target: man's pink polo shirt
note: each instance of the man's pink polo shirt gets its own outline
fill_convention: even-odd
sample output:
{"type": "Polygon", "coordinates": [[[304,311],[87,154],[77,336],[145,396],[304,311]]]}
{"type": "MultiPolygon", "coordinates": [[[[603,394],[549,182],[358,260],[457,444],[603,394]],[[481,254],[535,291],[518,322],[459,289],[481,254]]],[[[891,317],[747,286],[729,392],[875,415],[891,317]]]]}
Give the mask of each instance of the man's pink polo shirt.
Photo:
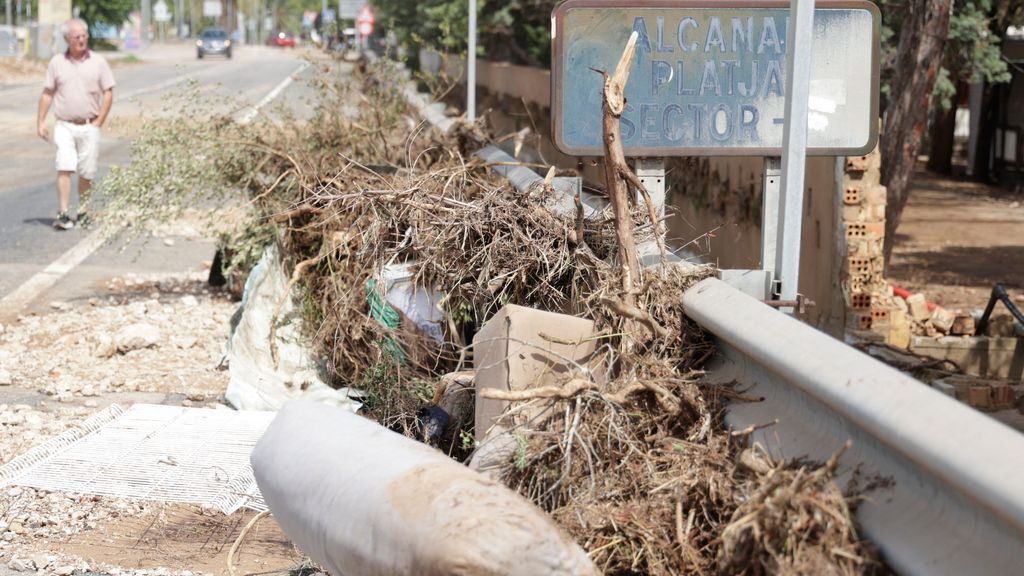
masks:
{"type": "Polygon", "coordinates": [[[102,103],[102,96],[105,91],[115,86],[115,80],[108,64],[102,56],[87,50],[82,60],[74,60],[68,52],[56,55],[49,61],[44,87],[54,91],[54,112],[57,119],[74,122],[89,121],[99,116],[102,103]]]}

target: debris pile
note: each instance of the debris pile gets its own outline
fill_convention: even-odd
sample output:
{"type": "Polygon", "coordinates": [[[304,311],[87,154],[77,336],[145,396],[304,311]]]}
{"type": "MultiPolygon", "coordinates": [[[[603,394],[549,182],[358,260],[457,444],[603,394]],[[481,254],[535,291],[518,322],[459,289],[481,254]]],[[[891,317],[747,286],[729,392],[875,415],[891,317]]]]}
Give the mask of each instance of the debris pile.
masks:
{"type": "MultiPolygon", "coordinates": [[[[611,574],[757,571],[866,572],[879,562],[853,528],[850,509],[857,502],[833,484],[834,464],[793,468],[758,457],[755,464],[742,465],[743,434],[729,433],[722,422],[723,401],[741,394],[703,382],[700,367],[713,351],[705,337],[682,313],[679,294],[712,271],[704,268],[666,267],[642,271],[634,290],[624,294],[616,252],[615,220],[610,210],[591,220],[558,215],[546,208],[556,190],[545,184],[523,193],[489,174],[486,166],[468,156],[469,147],[486,137],[477,126],[463,127],[452,136],[439,135],[420,123],[405,132],[381,126],[363,115],[354,129],[382,140],[371,154],[358,156],[341,142],[335,150],[343,160],[332,172],[292,170],[287,179],[299,179],[292,196],[263,195],[263,210],[284,227],[280,243],[293,267],[292,290],[309,305],[305,309],[336,383],[367,391],[366,412],[390,428],[421,439],[448,438],[438,447],[463,459],[504,433],[513,447],[495,457],[496,475],[548,512],[586,548],[599,568],[611,574]],[[479,365],[480,345],[469,346],[475,332],[504,307],[513,304],[590,319],[598,346],[584,364],[562,362],[554,385],[488,396],[513,402],[509,414],[528,410],[541,416],[519,419],[507,429],[474,430],[465,418],[457,419],[458,433],[432,434],[422,416],[445,395],[441,375],[479,365]],[[422,306],[441,312],[437,326],[415,318],[416,306],[395,304],[387,276],[397,266],[408,271],[408,290],[422,306]]],[[[648,213],[642,203],[628,207],[632,233],[651,236],[648,213]]],[[[542,330],[524,345],[545,345],[542,330]]],[[[525,357],[522,352],[501,359],[509,364],[525,357]]]]}
{"type": "MultiPolygon", "coordinates": [[[[871,571],[880,561],[854,529],[850,510],[858,500],[833,484],[835,465],[786,465],[742,451],[747,431],[727,431],[723,421],[724,400],[749,401],[742,392],[704,382],[700,367],[714,351],[703,333],[682,314],[680,294],[713,271],[702,267],[663,266],[644,270],[622,259],[623,232],[640,239],[657,237],[646,205],[630,200],[587,219],[577,198],[577,215],[564,215],[547,208],[558,193],[549,181],[519,192],[469,153],[491,139],[484,124],[462,125],[448,135],[435,132],[405,105],[396,76],[380,61],[355,78],[325,77],[313,120],[263,135],[257,143],[234,148],[223,172],[250,197],[259,224],[274,223],[276,243],[290,273],[286,297],[294,298],[331,385],[363,390],[364,414],[403,434],[431,443],[460,461],[476,460],[503,437],[507,449],[490,452],[491,472],[546,511],[583,546],[599,569],[611,574],[652,574],[804,571],[846,574],[871,571]],[[550,385],[513,390],[468,388],[482,369],[477,331],[509,304],[582,318],[593,323],[592,352],[586,359],[548,363],[550,385]],[[502,427],[475,428],[465,398],[508,401],[507,415],[530,413],[502,427]]],[[[547,347],[554,339],[541,328],[518,344],[526,348],[547,347]]],[[[500,359],[512,367],[532,354],[523,348],[500,359]]],[[[271,318],[271,343],[279,317],[271,318]]]]}

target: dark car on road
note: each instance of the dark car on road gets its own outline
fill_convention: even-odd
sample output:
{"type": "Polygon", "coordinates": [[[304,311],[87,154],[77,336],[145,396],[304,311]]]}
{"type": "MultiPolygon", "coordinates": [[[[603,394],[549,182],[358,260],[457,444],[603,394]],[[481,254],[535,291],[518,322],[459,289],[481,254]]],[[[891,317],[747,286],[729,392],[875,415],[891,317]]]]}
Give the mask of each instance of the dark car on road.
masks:
{"type": "Polygon", "coordinates": [[[207,55],[222,55],[230,59],[232,55],[232,43],[226,32],[221,28],[208,28],[203,30],[199,38],[196,42],[197,50],[197,58],[200,59],[207,55]]]}

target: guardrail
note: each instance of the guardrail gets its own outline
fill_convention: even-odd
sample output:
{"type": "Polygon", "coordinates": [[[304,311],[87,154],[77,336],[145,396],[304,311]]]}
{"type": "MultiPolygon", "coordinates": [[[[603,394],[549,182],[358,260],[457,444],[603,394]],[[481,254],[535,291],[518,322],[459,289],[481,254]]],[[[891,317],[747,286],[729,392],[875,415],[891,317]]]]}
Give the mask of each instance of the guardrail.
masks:
{"type": "Polygon", "coordinates": [[[683,294],[684,312],[717,338],[719,358],[710,375],[721,382],[735,382],[747,389],[745,394],[765,398],[762,402],[732,404],[726,419],[731,428],[741,429],[778,420],[776,424],[755,432],[753,439],[778,458],[826,459],[849,439],[854,443],[841,460],[848,481],[856,471],[862,485],[879,480],[888,486],[871,491],[857,513],[860,523],[894,568],[906,574],[1019,574],[1024,553],[1024,435],[890,367],[738,291],[717,279],[708,279],[683,294]]]}
{"type": "MultiPolygon", "coordinates": [[[[719,354],[709,370],[711,381],[739,384],[748,396],[762,397],[764,401],[731,404],[725,421],[734,429],[763,426],[751,435],[751,441],[761,444],[776,458],[786,460],[802,458],[824,461],[850,440],[853,446],[842,456],[839,482],[856,481],[860,486],[875,485],[855,513],[862,527],[893,568],[904,574],[939,575],[1000,575],[1020,572],[1024,549],[1024,435],[821,332],[770,307],[718,279],[706,279],[682,295],[686,315],[716,337],[719,354]]],[[[543,179],[525,166],[509,166],[515,159],[493,145],[476,153],[522,190],[543,179]]],[[[429,101],[419,94],[412,103],[423,111],[429,101]]],[[[438,127],[436,110],[425,117],[438,127]]],[[[600,209],[598,201],[587,208],[600,209]]]]}

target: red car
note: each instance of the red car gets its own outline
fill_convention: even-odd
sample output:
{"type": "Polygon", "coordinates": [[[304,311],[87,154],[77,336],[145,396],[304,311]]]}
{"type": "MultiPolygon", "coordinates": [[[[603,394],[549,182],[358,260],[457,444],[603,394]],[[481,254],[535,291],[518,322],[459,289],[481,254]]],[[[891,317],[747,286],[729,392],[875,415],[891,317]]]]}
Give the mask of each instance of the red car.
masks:
{"type": "Polygon", "coordinates": [[[296,47],[296,39],[292,34],[285,32],[278,32],[278,33],[271,35],[267,42],[269,46],[286,47],[296,47]]]}

